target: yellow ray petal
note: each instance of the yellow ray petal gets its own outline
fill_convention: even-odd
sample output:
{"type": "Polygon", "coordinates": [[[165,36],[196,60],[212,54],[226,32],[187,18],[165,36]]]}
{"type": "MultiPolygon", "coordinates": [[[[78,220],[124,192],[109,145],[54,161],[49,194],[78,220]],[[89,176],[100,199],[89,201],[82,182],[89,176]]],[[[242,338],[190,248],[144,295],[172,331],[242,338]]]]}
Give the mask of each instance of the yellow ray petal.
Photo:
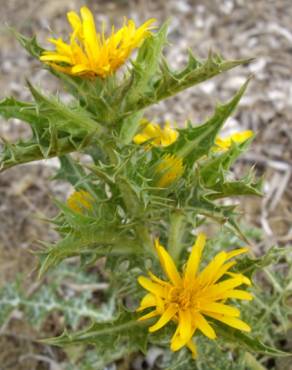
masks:
{"type": "Polygon", "coordinates": [[[173,317],[176,313],[177,312],[177,308],[176,305],[170,305],[167,309],[162,315],[159,319],[153,326],[149,327],[149,331],[152,332],[154,332],[158,330],[167,324],[173,317]]]}
{"type": "Polygon", "coordinates": [[[148,271],[149,277],[150,275],[151,281],[152,279],[154,283],[155,282],[163,286],[170,287],[171,285],[167,282],[159,278],[154,274],[150,271],[148,271]]]}
{"type": "Polygon", "coordinates": [[[206,302],[208,303],[202,303],[200,308],[203,313],[206,311],[210,312],[214,312],[217,313],[234,317],[238,317],[240,316],[240,312],[237,308],[220,303],[212,303],[206,302]]]}
{"type": "Polygon", "coordinates": [[[171,339],[171,342],[170,347],[173,352],[177,351],[185,345],[185,341],[180,335],[180,329],[179,325],[178,325],[171,339]]]}
{"type": "Polygon", "coordinates": [[[67,18],[72,28],[74,35],[75,36],[81,41],[83,38],[82,28],[82,24],[81,20],[79,16],[76,12],[72,11],[71,11],[67,13],[67,18]]]}
{"type": "Polygon", "coordinates": [[[225,298],[230,298],[246,300],[252,300],[253,298],[252,294],[251,294],[248,292],[241,290],[237,290],[236,289],[228,291],[223,294],[222,294],[220,298],[224,299],[225,298]]]}
{"type": "Polygon", "coordinates": [[[199,312],[195,312],[193,316],[193,321],[194,319],[195,324],[202,333],[206,336],[211,339],[215,339],[216,338],[216,334],[214,330],[207,321],[204,317],[204,316],[199,313],[199,312]]]}
{"type": "Polygon", "coordinates": [[[246,247],[242,248],[236,249],[235,250],[228,252],[227,253],[227,260],[228,260],[234,257],[247,252],[250,250],[246,247]]]}
{"type": "Polygon", "coordinates": [[[159,125],[155,123],[151,122],[149,122],[145,127],[143,131],[146,141],[147,140],[154,138],[160,135],[161,130],[159,125]]]}
{"type": "Polygon", "coordinates": [[[234,288],[243,284],[245,279],[242,278],[242,276],[236,276],[236,277],[229,279],[223,281],[213,285],[208,288],[207,292],[208,296],[211,295],[216,294],[220,294],[226,291],[234,288]]]}
{"type": "Polygon", "coordinates": [[[237,318],[221,315],[217,313],[211,312],[205,312],[206,315],[211,317],[228,325],[232,327],[243,331],[250,332],[251,330],[251,329],[248,324],[237,318]]]}
{"type": "Polygon", "coordinates": [[[251,280],[247,277],[240,273],[227,272],[227,274],[233,278],[237,278],[242,280],[242,284],[244,284],[249,286],[253,285],[252,284],[251,280]]]}
{"type": "Polygon", "coordinates": [[[142,126],[144,123],[144,129],[138,134],[133,138],[134,143],[139,144],[149,141],[151,141],[151,145],[156,146],[160,146],[165,147],[170,145],[176,140],[178,136],[178,132],[170,127],[170,123],[166,123],[163,129],[157,124],[153,122],[149,122],[145,127],[145,121],[148,122],[147,120],[142,120],[141,122],[142,126]]]}
{"type": "Polygon", "coordinates": [[[138,317],[138,321],[142,321],[150,319],[155,317],[159,315],[159,313],[155,310],[151,312],[146,314],[139,318],[138,317]]]}
{"type": "Polygon", "coordinates": [[[142,311],[147,308],[151,307],[156,306],[156,299],[154,295],[149,293],[143,297],[143,298],[140,303],[140,306],[135,310],[138,312],[142,311]]]}
{"type": "Polygon", "coordinates": [[[90,10],[85,6],[83,6],[80,10],[82,20],[84,40],[84,44],[86,52],[88,56],[92,61],[96,63],[98,59],[98,55],[97,51],[99,50],[100,46],[97,35],[95,25],[94,18],[90,10]]]}
{"type": "MultiPolygon", "coordinates": [[[[161,132],[159,125],[149,122],[151,123],[147,124],[141,134],[141,137],[142,135],[144,139],[143,142],[144,142],[158,138],[159,138],[160,134],[160,130],[161,132]]],[[[135,138],[134,136],[134,140],[135,142],[135,138]]]]}
{"type": "Polygon", "coordinates": [[[82,64],[77,64],[72,67],[72,74],[76,75],[88,73],[89,71],[89,74],[91,70],[89,66],[82,64]]]}
{"type": "Polygon", "coordinates": [[[176,130],[172,129],[169,122],[166,122],[165,126],[164,127],[161,131],[161,135],[160,142],[161,146],[165,147],[170,145],[176,141],[178,137],[179,133],[176,130]]]}
{"type": "Polygon", "coordinates": [[[66,63],[71,64],[71,58],[68,57],[68,56],[57,54],[53,52],[46,52],[48,53],[43,53],[40,58],[41,61],[59,62],[63,62],[66,63]]]}
{"type": "Polygon", "coordinates": [[[184,277],[185,281],[187,284],[191,282],[196,276],[202,253],[203,250],[205,245],[206,239],[206,235],[202,233],[201,232],[198,236],[189,256],[185,270],[184,277]]]}
{"type": "Polygon", "coordinates": [[[147,278],[143,276],[139,276],[138,279],[139,284],[144,288],[155,295],[162,296],[160,297],[165,297],[167,294],[165,288],[156,283],[153,282],[147,278]]]}
{"type": "Polygon", "coordinates": [[[71,74],[71,70],[72,70],[71,66],[61,66],[55,63],[47,62],[45,63],[54,69],[60,72],[68,74],[71,74]]]}
{"type": "Polygon", "coordinates": [[[232,141],[237,143],[241,143],[245,141],[254,135],[254,132],[251,130],[245,130],[247,131],[237,132],[231,135],[231,139],[232,141]]]}
{"type": "Polygon", "coordinates": [[[179,313],[179,332],[180,336],[185,342],[185,343],[189,341],[193,334],[192,325],[192,319],[191,312],[188,310],[180,310],[179,313]]]}
{"type": "Polygon", "coordinates": [[[145,143],[143,142],[147,141],[147,137],[146,139],[145,135],[141,134],[136,134],[133,139],[133,141],[134,143],[139,145],[140,144],[145,143]]]}
{"type": "Polygon", "coordinates": [[[160,313],[158,314],[162,314],[165,310],[165,306],[164,302],[165,303],[164,299],[157,295],[156,297],[155,295],[156,301],[156,310],[160,313]]]}
{"type": "Polygon", "coordinates": [[[196,346],[194,342],[194,339],[192,339],[186,344],[188,348],[189,348],[192,353],[192,358],[195,359],[196,359],[197,355],[197,351],[196,346]]]}
{"type": "MultiPolygon", "coordinates": [[[[56,46],[57,50],[57,53],[62,54],[69,57],[71,61],[71,46],[63,42],[63,41],[61,38],[57,39],[49,38],[48,41],[56,46]]],[[[46,52],[43,53],[46,54],[46,52]]]]}
{"type": "Polygon", "coordinates": [[[192,326],[191,335],[190,333],[189,340],[186,342],[185,338],[181,337],[180,332],[180,326],[178,325],[175,332],[172,337],[171,340],[170,347],[173,352],[177,351],[183,347],[183,346],[188,344],[190,342],[191,338],[194,334],[196,330],[196,328],[193,324],[192,326]]]}
{"type": "Polygon", "coordinates": [[[218,146],[214,148],[215,151],[226,150],[230,148],[233,142],[234,143],[238,143],[238,144],[242,143],[254,135],[253,131],[249,130],[248,130],[241,132],[237,132],[225,138],[217,137],[215,140],[215,145],[218,146]]]}
{"type": "Polygon", "coordinates": [[[226,263],[218,269],[219,270],[215,273],[210,282],[210,284],[213,284],[217,282],[228,270],[236,264],[236,261],[231,261],[227,263],[226,263]]]}
{"type": "Polygon", "coordinates": [[[226,252],[222,252],[218,253],[212,260],[199,275],[198,278],[198,283],[199,283],[203,286],[205,286],[211,283],[214,277],[226,260],[226,252]]]}
{"type": "Polygon", "coordinates": [[[183,345],[183,342],[179,334],[179,327],[178,325],[171,339],[171,343],[170,346],[171,350],[175,352],[176,351],[180,349],[183,345]]]}
{"type": "Polygon", "coordinates": [[[180,285],[182,281],[174,262],[171,257],[168,253],[163,246],[160,245],[158,239],[156,239],[155,242],[155,248],[157,252],[160,262],[161,265],[165,273],[174,285],[180,285]]]}

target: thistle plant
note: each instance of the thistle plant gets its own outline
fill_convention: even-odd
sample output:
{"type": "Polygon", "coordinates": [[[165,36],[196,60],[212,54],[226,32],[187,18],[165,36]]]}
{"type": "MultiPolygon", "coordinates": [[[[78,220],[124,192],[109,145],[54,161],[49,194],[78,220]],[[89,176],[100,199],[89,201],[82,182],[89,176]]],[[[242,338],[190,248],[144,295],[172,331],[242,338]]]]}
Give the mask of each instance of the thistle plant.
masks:
{"type": "MultiPolygon", "coordinates": [[[[249,63],[251,59],[228,61],[211,52],[206,60],[200,62],[190,51],[187,65],[180,70],[172,70],[162,53],[167,41],[167,23],[158,28],[157,22],[152,18],[137,28],[133,20],[125,20],[121,30],[108,32],[103,23],[101,33],[97,33],[93,15],[87,7],[82,7],[79,15],[73,11],[66,14],[72,30],[67,43],[61,39],[49,39],[56,49],[44,50],[35,39],[15,33],[21,45],[53,75],[73,97],[67,105],[57,96],[47,96],[28,82],[32,98],[32,102],[22,102],[10,97],[0,102],[0,113],[6,118],[15,117],[28,123],[32,130],[31,139],[13,144],[4,141],[1,157],[1,171],[19,164],[56,157],[61,161],[55,179],[68,181],[75,189],[65,203],[55,200],[60,212],[52,221],[61,238],[54,244],[45,243],[39,252],[40,260],[39,274],[43,275],[73,256],[79,257],[82,268],[86,269],[100,259],[105,259],[114,306],[112,316],[93,320],[89,327],[54,338],[42,340],[49,344],[60,346],[72,344],[96,344],[97,351],[114,345],[120,349],[126,343],[127,352],[146,351],[148,345],[155,344],[175,352],[186,346],[190,350],[186,356],[193,359],[200,356],[195,345],[202,340],[201,333],[212,341],[218,337],[248,351],[276,355],[284,354],[266,345],[257,337],[253,337],[252,320],[244,315],[254,295],[251,272],[261,265],[258,261],[241,254],[253,255],[249,242],[240,226],[235,206],[220,200],[247,195],[261,196],[261,181],[256,179],[252,169],[241,179],[234,178],[231,168],[235,161],[248,147],[254,135],[252,131],[235,132],[229,137],[222,138],[219,133],[227,119],[235,110],[248,85],[249,79],[227,103],[217,105],[212,116],[202,124],[165,122],[162,126],[144,117],[147,108],[237,66],[249,63]],[[217,223],[237,238],[237,245],[229,244],[225,250],[212,250],[211,226],[217,223]],[[83,156],[74,157],[74,151],[87,155],[83,156]],[[135,49],[137,55],[129,59],[135,49]]],[[[124,352],[112,357],[117,360],[124,352]]]]}

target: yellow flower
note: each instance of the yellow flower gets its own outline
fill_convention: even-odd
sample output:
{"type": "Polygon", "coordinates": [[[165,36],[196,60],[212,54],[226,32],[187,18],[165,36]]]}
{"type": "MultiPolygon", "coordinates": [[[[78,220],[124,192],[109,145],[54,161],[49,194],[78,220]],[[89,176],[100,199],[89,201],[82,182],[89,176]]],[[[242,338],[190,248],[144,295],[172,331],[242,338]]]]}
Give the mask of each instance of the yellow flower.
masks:
{"type": "Polygon", "coordinates": [[[240,313],[239,309],[225,303],[228,298],[248,300],[252,300],[252,294],[236,288],[243,284],[250,285],[250,280],[242,274],[229,272],[230,268],[235,265],[236,261],[230,261],[231,258],[246,252],[247,248],[238,249],[228,252],[223,251],[217,254],[202,271],[198,272],[201,258],[206,239],[205,235],[200,233],[197,238],[182,274],[179,273],[171,257],[157,239],[154,243],[163,270],[169,281],[164,281],[149,271],[150,279],[143,276],[138,277],[139,284],[149,292],[144,296],[137,311],[139,312],[149,308],[154,309],[138,320],[144,320],[160,316],[157,322],[149,328],[149,332],[155,332],[172,320],[176,323],[177,327],[171,340],[170,349],[175,352],[185,346],[191,350],[194,359],[196,355],[196,346],[192,339],[195,332],[199,329],[207,338],[216,339],[216,333],[208,321],[208,317],[222,322],[234,328],[247,332],[251,330],[247,324],[239,319],[240,313]]]}
{"type": "Polygon", "coordinates": [[[157,123],[149,122],[143,119],[141,123],[145,125],[144,129],[138,134],[133,138],[134,144],[142,144],[146,142],[150,142],[150,144],[156,147],[166,147],[170,145],[175,142],[178,136],[178,132],[170,127],[170,123],[166,122],[164,128],[163,126],[163,130],[157,123]]]}
{"type": "Polygon", "coordinates": [[[103,26],[102,34],[97,34],[93,15],[87,7],[83,6],[80,11],[81,19],[77,13],[72,11],[66,14],[73,31],[70,37],[70,44],[65,43],[61,38],[55,39],[52,38],[48,40],[55,45],[56,51],[46,51],[41,55],[40,60],[50,65],[57,70],[72,75],[76,75],[90,77],[98,76],[103,78],[115,72],[126,60],[134,49],[140,46],[141,44],[150,34],[149,30],[153,28],[151,25],[155,20],[151,19],[146,22],[137,29],[133,20],[124,21],[124,26],[115,33],[113,26],[111,35],[106,39],[103,26]]]}
{"type": "Polygon", "coordinates": [[[217,137],[215,140],[215,145],[214,150],[217,151],[223,151],[227,150],[231,147],[232,143],[236,143],[240,144],[244,142],[254,135],[253,131],[251,130],[245,130],[247,131],[237,132],[225,138],[217,137]]]}
{"type": "Polygon", "coordinates": [[[174,155],[168,154],[162,158],[160,162],[157,166],[155,170],[159,177],[158,181],[157,181],[156,185],[163,188],[168,186],[176,180],[181,177],[184,171],[183,159],[174,155]]]}
{"type": "Polygon", "coordinates": [[[84,210],[91,210],[93,207],[93,203],[94,199],[92,195],[88,192],[84,190],[78,190],[80,191],[75,191],[68,197],[67,202],[68,207],[74,211],[78,213],[84,213],[84,210]]]}

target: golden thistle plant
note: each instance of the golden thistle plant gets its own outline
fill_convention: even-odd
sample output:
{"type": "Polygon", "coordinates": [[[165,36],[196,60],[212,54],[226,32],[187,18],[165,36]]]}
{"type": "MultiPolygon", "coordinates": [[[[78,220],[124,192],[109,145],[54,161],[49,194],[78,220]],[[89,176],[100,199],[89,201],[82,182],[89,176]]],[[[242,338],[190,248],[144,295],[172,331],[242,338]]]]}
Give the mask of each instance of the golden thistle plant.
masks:
{"type": "MultiPolygon", "coordinates": [[[[163,49],[167,42],[167,23],[160,28],[152,18],[139,27],[131,20],[125,20],[122,29],[108,31],[104,24],[100,33],[96,31],[94,17],[88,8],[82,7],[79,15],[73,11],[67,14],[72,31],[67,40],[49,38],[53,46],[50,50],[43,49],[35,39],[16,34],[22,46],[46,68],[73,97],[68,105],[58,97],[46,95],[27,82],[33,99],[29,103],[10,98],[0,101],[0,113],[6,118],[17,118],[28,123],[33,131],[29,140],[12,143],[5,142],[1,154],[1,171],[22,163],[55,157],[60,158],[60,168],[55,178],[68,181],[75,189],[65,204],[57,201],[60,212],[53,222],[60,234],[60,240],[40,251],[40,275],[71,257],[78,256],[84,269],[100,258],[105,258],[110,278],[110,289],[114,297],[115,312],[111,320],[93,322],[90,326],[77,332],[46,340],[49,344],[61,346],[72,344],[95,344],[99,350],[105,345],[117,348],[126,342],[128,352],[143,351],[152,343],[169,349],[175,354],[184,348],[186,359],[205,355],[196,349],[206,336],[210,344],[217,338],[249,351],[275,355],[281,352],[267,346],[253,336],[250,317],[244,317],[244,307],[253,304],[253,286],[250,272],[257,266],[252,259],[240,255],[251,252],[236,220],[235,206],[219,201],[233,196],[260,195],[260,184],[251,171],[241,179],[235,179],[230,169],[240,155],[248,148],[253,136],[251,131],[236,133],[227,138],[220,138],[220,131],[227,119],[234,111],[246,89],[248,80],[229,102],[217,106],[212,116],[199,126],[189,121],[182,129],[167,121],[163,126],[145,119],[144,114],[148,107],[240,65],[250,63],[249,59],[227,61],[218,55],[210,53],[206,61],[199,61],[190,52],[187,64],[180,70],[172,70],[163,55],[163,49]],[[210,224],[218,222],[243,241],[236,246],[227,244],[226,250],[211,250],[209,245],[211,237],[210,224]],[[73,152],[83,153],[91,158],[91,162],[74,159],[73,152]],[[133,50],[137,50],[137,56],[130,61],[133,50]]],[[[117,349],[114,360],[123,355],[117,349]]]]}

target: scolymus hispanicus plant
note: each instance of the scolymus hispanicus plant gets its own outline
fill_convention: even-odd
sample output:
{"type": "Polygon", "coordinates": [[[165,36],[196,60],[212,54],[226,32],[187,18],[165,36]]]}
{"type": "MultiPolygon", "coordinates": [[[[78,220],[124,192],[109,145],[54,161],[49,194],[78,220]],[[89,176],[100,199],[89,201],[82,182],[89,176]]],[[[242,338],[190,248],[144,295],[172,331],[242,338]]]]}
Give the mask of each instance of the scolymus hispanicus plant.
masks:
{"type": "MultiPolygon", "coordinates": [[[[218,337],[250,351],[281,354],[253,337],[249,317],[240,318],[253,298],[253,284],[247,266],[253,266],[253,260],[246,257],[242,264],[242,254],[251,253],[245,237],[238,224],[235,206],[225,205],[220,200],[236,196],[261,195],[260,182],[256,180],[252,171],[239,180],[232,176],[231,167],[239,156],[247,149],[254,135],[252,131],[235,132],[230,137],[221,137],[220,132],[227,119],[234,111],[247,87],[248,80],[229,102],[217,106],[212,116],[202,125],[165,122],[162,126],[144,117],[147,108],[237,66],[249,63],[249,59],[226,61],[219,55],[210,53],[207,60],[199,61],[190,52],[188,62],[183,69],[176,71],[171,69],[162,52],[167,42],[167,23],[159,28],[156,19],[150,19],[138,27],[133,20],[125,19],[121,29],[109,28],[103,23],[97,32],[93,13],[85,6],[80,9],[80,15],[72,11],[66,14],[72,31],[65,41],[61,38],[50,38],[51,49],[43,49],[35,39],[16,34],[20,42],[63,86],[73,97],[67,105],[57,97],[44,95],[41,91],[27,83],[33,98],[31,102],[22,102],[10,97],[0,102],[0,113],[6,118],[15,117],[28,123],[32,130],[31,138],[14,144],[5,142],[1,154],[1,171],[22,163],[55,157],[60,158],[60,168],[55,178],[70,182],[74,190],[65,203],[56,201],[60,211],[53,221],[61,239],[40,249],[40,276],[72,256],[79,257],[83,269],[102,258],[106,260],[105,268],[110,277],[110,300],[115,304],[111,316],[93,320],[92,325],[79,331],[44,340],[48,344],[63,346],[74,344],[94,344],[101,355],[105,347],[126,348],[126,352],[145,351],[153,343],[173,352],[175,357],[180,349],[187,347],[186,356],[192,361],[204,353],[196,350],[203,336],[208,338],[207,346],[218,337]],[[238,238],[238,245],[229,245],[227,249],[212,251],[212,233],[207,230],[215,223],[222,225],[238,238]],[[86,153],[86,161],[75,159],[73,152],[86,153]]],[[[112,360],[125,355],[125,351],[111,356],[112,360]]]]}

